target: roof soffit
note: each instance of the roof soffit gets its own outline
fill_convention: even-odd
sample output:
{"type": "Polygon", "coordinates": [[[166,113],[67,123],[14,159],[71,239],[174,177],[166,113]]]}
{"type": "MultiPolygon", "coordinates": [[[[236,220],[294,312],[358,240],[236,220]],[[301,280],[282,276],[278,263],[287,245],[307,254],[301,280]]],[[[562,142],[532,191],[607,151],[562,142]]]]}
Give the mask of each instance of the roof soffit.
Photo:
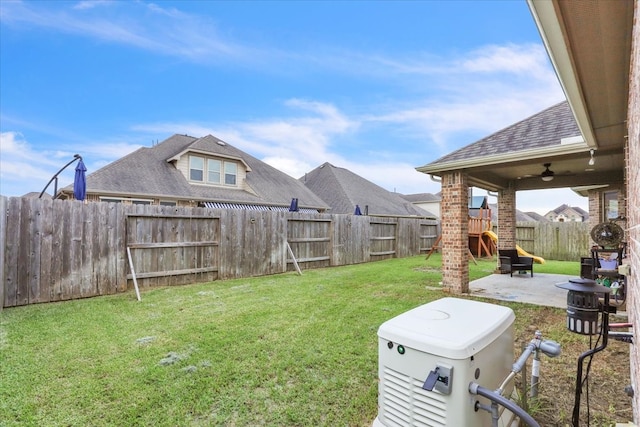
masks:
{"type": "Polygon", "coordinates": [[[629,73],[634,0],[604,1],[591,1],[527,0],[546,48],[582,133],[588,145],[597,149],[622,148],[626,134],[626,123],[629,73]]]}

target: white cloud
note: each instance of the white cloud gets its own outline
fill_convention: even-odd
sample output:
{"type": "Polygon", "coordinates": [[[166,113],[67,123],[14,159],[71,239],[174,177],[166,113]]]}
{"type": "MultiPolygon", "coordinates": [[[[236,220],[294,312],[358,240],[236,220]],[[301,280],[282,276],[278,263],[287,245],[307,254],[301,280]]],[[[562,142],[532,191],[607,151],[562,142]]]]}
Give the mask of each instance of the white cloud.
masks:
{"type": "MultiPolygon", "coordinates": [[[[67,163],[72,161],[76,153],[81,155],[89,173],[135,150],[141,146],[116,141],[98,142],[91,144],[81,144],[48,150],[36,150],[19,132],[8,131],[0,133],[0,194],[7,196],[20,196],[30,192],[41,192],[47,184],[67,163]]],[[[58,175],[58,190],[73,182],[74,166],[70,165],[58,175]]],[[[53,194],[55,183],[51,183],[47,189],[48,193],[53,194]]]]}
{"type": "Polygon", "coordinates": [[[54,2],[50,4],[41,3],[3,2],[1,16],[4,23],[16,25],[25,30],[32,26],[44,28],[58,32],[77,35],[132,46],[164,55],[181,57],[197,62],[228,61],[230,57],[245,60],[258,57],[256,52],[249,53],[248,49],[237,43],[218,36],[215,23],[198,16],[180,12],[175,9],[165,9],[155,3],[147,5],[141,2],[82,1],[70,8],[61,8],[54,2]],[[99,7],[110,4],[109,8],[99,7]]]}
{"type": "Polygon", "coordinates": [[[114,4],[113,0],[84,0],[80,1],[73,6],[73,9],[80,10],[87,10],[108,5],[114,4]]]}
{"type": "Polygon", "coordinates": [[[537,76],[547,71],[548,58],[545,49],[539,44],[519,45],[511,44],[506,45],[498,45],[486,46],[471,53],[470,57],[461,61],[462,68],[466,72],[486,72],[490,73],[505,72],[516,74],[523,74],[537,76]]]}
{"type": "Polygon", "coordinates": [[[289,157],[268,156],[261,159],[262,161],[296,179],[303,177],[308,172],[318,166],[320,164],[311,164],[305,161],[299,161],[289,157]]]}
{"type": "Polygon", "coordinates": [[[32,191],[41,191],[56,171],[49,174],[47,170],[55,167],[59,153],[34,151],[19,132],[1,132],[0,137],[0,194],[7,196],[19,196],[32,191]]]}

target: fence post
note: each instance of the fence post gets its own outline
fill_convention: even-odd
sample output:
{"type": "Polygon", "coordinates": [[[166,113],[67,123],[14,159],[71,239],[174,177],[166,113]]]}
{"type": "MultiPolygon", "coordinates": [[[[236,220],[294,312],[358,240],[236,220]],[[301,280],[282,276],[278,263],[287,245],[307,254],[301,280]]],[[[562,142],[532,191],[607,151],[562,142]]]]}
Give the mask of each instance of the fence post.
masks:
{"type": "Polygon", "coordinates": [[[4,297],[6,281],[5,272],[5,256],[6,238],[7,216],[7,197],[3,196],[0,196],[0,311],[2,311],[4,306],[4,297]]]}

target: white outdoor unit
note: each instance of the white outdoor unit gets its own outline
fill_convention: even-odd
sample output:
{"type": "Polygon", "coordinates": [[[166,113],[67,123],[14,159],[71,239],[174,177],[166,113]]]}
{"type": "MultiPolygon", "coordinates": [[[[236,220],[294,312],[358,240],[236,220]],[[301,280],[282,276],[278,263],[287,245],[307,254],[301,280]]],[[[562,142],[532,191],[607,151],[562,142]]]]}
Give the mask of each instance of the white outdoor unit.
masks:
{"type": "MultiPolygon", "coordinates": [[[[490,406],[489,399],[469,393],[469,383],[475,382],[484,387],[493,390],[497,389],[510,372],[514,361],[513,311],[506,307],[476,301],[454,298],[442,298],[404,313],[383,323],[378,330],[379,344],[379,411],[373,427],[423,426],[436,427],[445,426],[454,427],[491,426],[491,415],[483,410],[475,411],[476,400],[490,406]]],[[[501,420],[505,426],[510,422],[501,420]]]]}

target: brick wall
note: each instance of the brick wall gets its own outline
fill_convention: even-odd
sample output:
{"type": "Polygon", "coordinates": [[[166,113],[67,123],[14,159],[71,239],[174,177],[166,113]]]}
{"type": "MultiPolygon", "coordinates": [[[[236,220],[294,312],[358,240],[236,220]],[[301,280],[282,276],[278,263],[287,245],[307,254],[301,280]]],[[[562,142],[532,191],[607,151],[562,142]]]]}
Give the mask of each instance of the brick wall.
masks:
{"type": "Polygon", "coordinates": [[[468,250],[468,186],[466,174],[459,172],[451,172],[443,175],[441,184],[442,194],[441,208],[442,212],[442,255],[443,288],[447,291],[453,293],[469,293],[468,250]]]}
{"type": "MultiPolygon", "coordinates": [[[[588,192],[589,214],[589,229],[591,229],[598,224],[605,221],[604,216],[604,192],[597,190],[591,190],[588,192]]],[[[626,188],[627,188],[624,184],[617,190],[618,210],[618,214],[620,218],[626,218],[628,215],[628,198],[626,188]]],[[[616,220],[616,223],[625,230],[625,235],[626,237],[627,221],[622,219],[620,220],[616,220]]],[[[607,189],[606,191],[614,191],[615,188],[611,189],[607,189]]],[[[591,246],[595,245],[595,242],[591,241],[591,246]]],[[[627,158],[625,148],[625,159],[627,158]]]]}
{"type": "Polygon", "coordinates": [[[514,188],[509,188],[499,191],[498,216],[498,243],[499,249],[511,249],[515,248],[516,242],[516,192],[514,188]]]}
{"type": "Polygon", "coordinates": [[[601,222],[602,210],[602,192],[595,190],[590,190],[588,193],[588,199],[589,218],[588,220],[590,230],[596,225],[601,222]]]}
{"type": "Polygon", "coordinates": [[[640,333],[640,170],[640,30],[640,6],[636,1],[634,22],[629,95],[628,134],[626,150],[627,204],[626,202],[628,251],[629,257],[628,262],[631,266],[631,274],[627,279],[629,293],[627,301],[627,311],[635,333],[635,345],[630,346],[631,350],[630,360],[632,381],[635,393],[634,398],[634,420],[636,424],[640,424],[640,346],[638,340],[640,333]]]}

